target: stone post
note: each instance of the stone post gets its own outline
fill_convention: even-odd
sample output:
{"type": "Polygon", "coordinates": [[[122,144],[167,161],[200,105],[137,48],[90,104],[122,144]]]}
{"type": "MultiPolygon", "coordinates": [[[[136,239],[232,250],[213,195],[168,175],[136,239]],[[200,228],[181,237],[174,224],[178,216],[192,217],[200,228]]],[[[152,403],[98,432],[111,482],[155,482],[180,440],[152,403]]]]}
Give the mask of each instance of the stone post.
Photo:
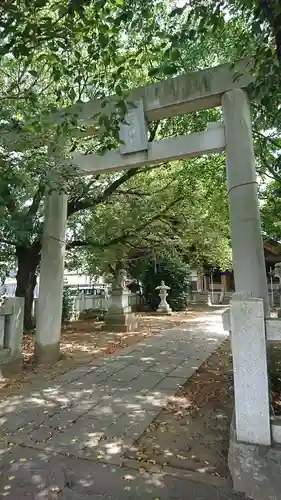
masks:
{"type": "Polygon", "coordinates": [[[227,277],[225,273],[221,273],[220,277],[221,285],[221,290],[225,291],[229,291],[227,289],[227,277]]]}
{"type": "Polygon", "coordinates": [[[39,296],[38,301],[36,324],[35,358],[38,363],[52,363],[59,360],[60,350],[61,319],[64,276],[65,236],[66,232],[67,212],[67,195],[55,191],[46,195],[45,204],[45,216],[41,256],[39,296]]]}
{"type": "Polygon", "coordinates": [[[203,280],[203,275],[200,273],[198,273],[197,289],[198,292],[202,292],[204,287],[203,280]]]}
{"type": "Polygon", "coordinates": [[[203,278],[204,284],[204,289],[207,293],[209,291],[210,287],[210,276],[206,274],[205,273],[203,278]]]}
{"type": "Polygon", "coordinates": [[[10,350],[10,355],[13,357],[21,357],[21,350],[23,333],[24,311],[24,298],[18,297],[7,297],[5,300],[5,305],[7,308],[11,307],[12,313],[5,316],[5,328],[4,347],[10,350]]]}
{"type": "Polygon", "coordinates": [[[250,113],[247,95],[243,90],[236,89],[223,94],[222,103],[225,127],[227,163],[227,178],[231,233],[234,273],[236,292],[245,291],[251,293],[253,297],[262,298],[264,302],[265,312],[268,313],[269,309],[268,289],[267,284],[261,228],[257,188],[250,113]]]}
{"type": "Polygon", "coordinates": [[[126,286],[126,271],[123,269],[119,269],[113,281],[112,288],[111,298],[107,313],[105,316],[105,328],[117,332],[137,331],[138,325],[138,321],[136,316],[132,312],[131,307],[129,304],[129,296],[130,294],[126,286]]]}
{"type": "Polygon", "coordinates": [[[267,361],[265,327],[263,300],[250,297],[248,293],[234,293],[231,303],[230,315],[231,327],[231,340],[233,360],[234,385],[235,395],[235,404],[236,436],[238,441],[252,444],[267,445],[271,445],[269,398],[269,389],[267,367],[267,361]]]}

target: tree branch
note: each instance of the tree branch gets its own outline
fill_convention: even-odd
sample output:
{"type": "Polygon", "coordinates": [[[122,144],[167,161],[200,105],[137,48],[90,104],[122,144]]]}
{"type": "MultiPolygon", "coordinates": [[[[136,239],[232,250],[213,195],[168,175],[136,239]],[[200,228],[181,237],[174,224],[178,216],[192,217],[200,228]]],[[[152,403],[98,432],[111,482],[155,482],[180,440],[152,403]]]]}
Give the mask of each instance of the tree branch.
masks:
{"type": "Polygon", "coordinates": [[[136,190],[131,189],[125,190],[120,189],[115,193],[118,197],[119,194],[133,196],[141,197],[146,196],[151,196],[152,193],[148,192],[143,192],[136,190]]]}
{"type": "Polygon", "coordinates": [[[165,191],[166,189],[170,188],[171,184],[176,180],[176,176],[173,177],[175,178],[169,179],[169,182],[159,189],[157,190],[153,190],[153,193],[151,192],[143,192],[132,189],[125,190],[119,189],[120,190],[116,191],[116,195],[121,194],[125,194],[123,195],[129,194],[127,195],[142,196],[150,196],[153,194],[153,195],[158,194],[165,191]]]}
{"type": "Polygon", "coordinates": [[[133,236],[141,231],[145,228],[150,225],[157,220],[161,219],[166,212],[185,197],[181,195],[166,206],[162,211],[158,212],[153,216],[149,219],[142,223],[132,231],[125,232],[119,236],[112,239],[104,243],[96,242],[92,240],[77,240],[69,243],[65,246],[68,250],[72,248],[83,247],[89,246],[95,248],[104,249],[120,243],[124,243],[133,236]]]}
{"type": "Polygon", "coordinates": [[[278,182],[281,183],[281,176],[274,171],[274,167],[273,169],[269,162],[265,157],[265,156],[261,154],[261,158],[264,163],[265,163],[266,167],[270,173],[273,178],[278,182]]]}
{"type": "Polygon", "coordinates": [[[91,208],[106,201],[110,196],[112,194],[117,190],[117,188],[123,184],[131,178],[140,172],[141,169],[135,168],[129,170],[120,177],[114,181],[111,185],[106,188],[103,193],[95,198],[82,199],[77,201],[73,203],[68,205],[68,216],[72,215],[77,212],[89,208],[91,208]]]}
{"type": "Polygon", "coordinates": [[[149,132],[149,142],[152,142],[155,138],[156,134],[160,124],[160,122],[156,122],[153,128],[152,125],[149,130],[150,134],[149,132]]]}
{"type": "Polygon", "coordinates": [[[89,194],[89,191],[93,184],[97,181],[100,176],[100,174],[98,174],[93,177],[92,178],[90,182],[85,185],[84,186],[82,192],[79,196],[74,197],[68,201],[68,208],[67,213],[68,217],[79,211],[88,208],[90,208],[92,205],[93,198],[82,198],[88,194],[89,194]],[[92,203],[89,205],[87,203],[92,203]]]}
{"type": "Polygon", "coordinates": [[[281,145],[277,140],[272,138],[273,137],[267,136],[266,136],[259,131],[255,129],[253,129],[253,134],[258,136],[264,140],[264,141],[268,141],[272,144],[279,150],[281,145]]]}
{"type": "Polygon", "coordinates": [[[45,188],[45,187],[42,183],[38,188],[34,195],[32,202],[28,210],[27,215],[28,216],[32,216],[36,214],[38,210],[39,206],[44,194],[45,188]]]}
{"type": "Polygon", "coordinates": [[[117,190],[117,188],[123,184],[136,175],[140,172],[140,168],[134,168],[127,171],[121,176],[117,179],[109,186],[105,190],[100,196],[96,198],[95,203],[95,205],[98,204],[105,202],[109,197],[112,194],[117,190]]]}
{"type": "Polygon", "coordinates": [[[17,208],[15,200],[12,194],[11,193],[10,189],[7,184],[6,187],[5,185],[6,189],[7,190],[5,194],[5,204],[9,213],[12,214],[16,211],[17,208]]]}
{"type": "Polygon", "coordinates": [[[271,27],[273,36],[275,40],[276,48],[276,53],[279,64],[281,64],[281,22],[280,3],[279,1],[267,0],[260,0],[257,2],[258,8],[271,27]]]}

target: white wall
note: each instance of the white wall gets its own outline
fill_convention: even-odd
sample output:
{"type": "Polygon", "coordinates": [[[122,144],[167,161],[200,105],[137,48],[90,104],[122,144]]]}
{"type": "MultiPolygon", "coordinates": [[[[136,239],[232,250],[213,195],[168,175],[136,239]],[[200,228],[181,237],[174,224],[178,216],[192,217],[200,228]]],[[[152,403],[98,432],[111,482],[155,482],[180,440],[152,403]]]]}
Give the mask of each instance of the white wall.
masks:
{"type": "MultiPolygon", "coordinates": [[[[76,273],[72,272],[65,272],[64,277],[66,284],[74,286],[77,285],[90,285],[92,280],[89,276],[85,275],[80,275],[76,273]]],[[[5,283],[5,293],[9,296],[14,296],[16,288],[16,278],[6,278],[5,283]]],[[[40,280],[40,275],[37,280],[37,284],[34,293],[34,297],[36,298],[38,297],[40,280]]],[[[95,283],[103,284],[103,278],[100,278],[96,280],[95,279],[95,283]]]]}
{"type": "MultiPolygon", "coordinates": [[[[111,301],[111,297],[93,296],[88,296],[81,293],[81,294],[73,297],[72,312],[72,319],[78,319],[80,313],[86,310],[92,309],[98,311],[102,310],[103,311],[107,311],[110,305],[111,301]]],[[[138,294],[130,293],[128,297],[129,306],[133,306],[141,302],[141,298],[138,294]]],[[[36,314],[37,298],[34,302],[34,308],[33,313],[36,318],[36,314]]]]}

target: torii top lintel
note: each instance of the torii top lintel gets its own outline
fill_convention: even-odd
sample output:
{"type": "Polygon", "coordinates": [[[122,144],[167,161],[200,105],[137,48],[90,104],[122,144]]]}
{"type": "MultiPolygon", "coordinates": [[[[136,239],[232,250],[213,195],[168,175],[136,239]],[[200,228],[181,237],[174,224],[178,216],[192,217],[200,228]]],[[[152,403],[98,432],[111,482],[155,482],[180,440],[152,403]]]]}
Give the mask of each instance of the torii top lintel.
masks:
{"type": "MultiPolygon", "coordinates": [[[[251,73],[251,59],[243,59],[234,64],[227,63],[214,67],[168,79],[149,85],[133,89],[128,97],[128,102],[142,102],[143,111],[146,122],[155,121],[195,111],[221,106],[221,96],[226,92],[236,88],[240,89],[248,87],[253,81],[251,73]]],[[[110,115],[114,111],[116,104],[116,96],[107,97],[107,106],[103,107],[104,101],[100,99],[89,101],[85,103],[78,103],[71,107],[52,113],[46,117],[36,117],[43,127],[48,128],[63,122],[69,117],[74,115],[79,125],[85,126],[85,131],[75,126],[68,131],[71,135],[79,137],[95,135],[100,131],[99,114],[106,112],[110,115]]],[[[38,147],[48,143],[50,139],[44,133],[34,138],[34,134],[22,132],[0,132],[0,140],[8,149],[20,151],[34,147],[34,139],[38,147]]]]}
{"type": "MultiPolygon", "coordinates": [[[[160,82],[137,88],[132,90],[127,100],[131,102],[142,100],[143,102],[145,118],[148,122],[162,119],[194,111],[220,106],[222,94],[234,88],[245,88],[254,80],[250,73],[250,60],[245,59],[237,62],[235,65],[223,64],[218,66],[168,79],[160,82]]],[[[73,114],[86,125],[95,125],[95,119],[93,117],[103,111],[102,100],[95,100],[85,103],[80,103],[54,114],[50,119],[54,124],[64,120],[68,114],[73,114]]],[[[108,99],[108,108],[114,107],[116,101],[114,96],[108,99]]],[[[96,125],[98,121],[96,118],[96,125]]]]}

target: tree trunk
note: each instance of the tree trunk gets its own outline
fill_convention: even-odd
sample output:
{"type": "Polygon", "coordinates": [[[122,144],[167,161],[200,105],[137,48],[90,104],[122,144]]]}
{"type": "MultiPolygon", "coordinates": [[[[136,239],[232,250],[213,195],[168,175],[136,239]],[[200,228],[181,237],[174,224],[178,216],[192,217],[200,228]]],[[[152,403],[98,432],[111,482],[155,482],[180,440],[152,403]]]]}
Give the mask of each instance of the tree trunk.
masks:
{"type": "Polygon", "coordinates": [[[34,326],[32,315],[32,307],[34,295],[34,291],[36,284],[36,273],[40,260],[40,254],[41,246],[39,242],[35,242],[31,247],[16,246],[16,254],[18,262],[17,283],[16,291],[15,295],[18,297],[22,297],[25,299],[24,314],[24,330],[33,330],[34,326]]]}

